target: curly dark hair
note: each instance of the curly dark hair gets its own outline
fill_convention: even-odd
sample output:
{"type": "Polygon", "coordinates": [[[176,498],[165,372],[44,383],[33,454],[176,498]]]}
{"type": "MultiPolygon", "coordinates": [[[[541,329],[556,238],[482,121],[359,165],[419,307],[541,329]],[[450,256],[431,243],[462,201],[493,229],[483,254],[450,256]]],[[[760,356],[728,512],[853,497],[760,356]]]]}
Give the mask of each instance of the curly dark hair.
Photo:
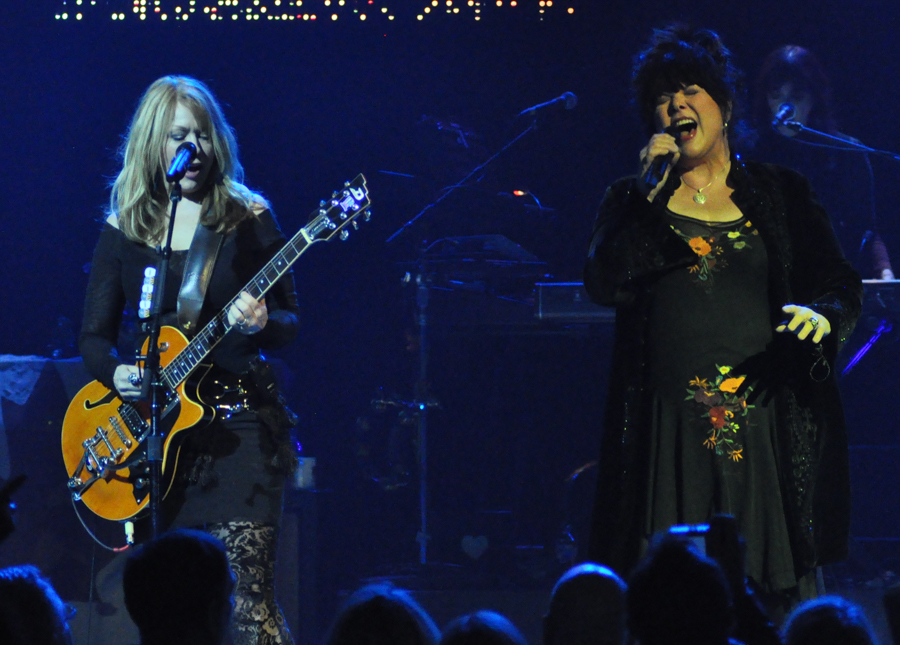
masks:
{"type": "Polygon", "coordinates": [[[744,93],[743,74],[733,65],[733,55],[714,31],[707,29],[698,29],[682,23],[677,23],[664,28],[655,30],[647,48],[637,54],[634,60],[632,79],[634,98],[642,119],[650,134],[656,132],[654,118],[657,99],[662,93],[676,91],[683,86],[695,84],[703,88],[720,107],[724,118],[729,116],[731,130],[737,134],[738,139],[746,138],[751,131],[740,119],[744,93]]]}

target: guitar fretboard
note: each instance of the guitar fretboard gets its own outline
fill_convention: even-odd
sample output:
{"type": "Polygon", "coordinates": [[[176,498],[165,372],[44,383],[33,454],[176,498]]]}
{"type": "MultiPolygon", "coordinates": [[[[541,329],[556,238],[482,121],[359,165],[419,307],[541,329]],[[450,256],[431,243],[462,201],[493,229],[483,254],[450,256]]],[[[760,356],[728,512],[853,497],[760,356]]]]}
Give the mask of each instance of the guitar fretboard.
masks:
{"type": "Polygon", "coordinates": [[[244,291],[257,300],[264,296],[279,279],[283,277],[300,256],[315,242],[330,239],[358,216],[370,204],[366,190],[364,177],[360,175],[350,183],[340,196],[336,196],[328,203],[324,203],[310,222],[304,227],[280,250],[270,260],[256,275],[188,344],[177,356],[161,370],[163,381],[172,390],[182,383],[232,328],[228,323],[227,312],[244,291]]]}

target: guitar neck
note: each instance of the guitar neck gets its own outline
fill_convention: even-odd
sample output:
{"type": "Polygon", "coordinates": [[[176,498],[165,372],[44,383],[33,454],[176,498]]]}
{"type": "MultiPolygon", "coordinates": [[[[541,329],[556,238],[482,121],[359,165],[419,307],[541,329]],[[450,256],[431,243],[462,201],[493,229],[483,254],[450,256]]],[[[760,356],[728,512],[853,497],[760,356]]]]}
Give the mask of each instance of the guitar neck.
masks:
{"type": "MultiPolygon", "coordinates": [[[[163,379],[170,388],[174,389],[193,371],[232,328],[228,321],[227,312],[239,297],[240,292],[222,309],[189,343],[176,360],[169,363],[162,371],[163,379]]],[[[306,228],[303,228],[271,259],[241,291],[246,291],[255,299],[260,300],[311,245],[306,233],[306,228]]]]}
{"type": "Polygon", "coordinates": [[[365,190],[365,179],[360,174],[350,187],[361,186],[363,199],[332,199],[330,209],[321,208],[314,212],[312,220],[295,234],[244,287],[188,344],[179,355],[162,369],[162,379],[172,391],[183,382],[232,328],[229,324],[227,312],[239,298],[241,292],[246,292],[257,300],[261,299],[279,279],[283,277],[304,252],[315,242],[328,240],[370,205],[365,190]],[[333,217],[335,211],[339,213],[339,218],[333,217]]]}

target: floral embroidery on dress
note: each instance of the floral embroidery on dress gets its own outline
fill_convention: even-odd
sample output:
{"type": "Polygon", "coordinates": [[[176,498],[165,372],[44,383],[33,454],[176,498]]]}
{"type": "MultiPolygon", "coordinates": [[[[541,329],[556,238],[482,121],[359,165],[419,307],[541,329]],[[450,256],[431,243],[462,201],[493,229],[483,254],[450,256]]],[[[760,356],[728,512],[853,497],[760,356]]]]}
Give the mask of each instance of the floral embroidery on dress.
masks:
{"type": "Polygon", "coordinates": [[[758,231],[753,227],[751,222],[747,221],[744,225],[737,229],[726,232],[716,232],[708,236],[689,236],[672,224],[671,229],[686,242],[698,257],[696,263],[688,267],[689,272],[694,275],[694,279],[708,288],[712,285],[713,273],[727,266],[727,260],[724,255],[728,246],[737,252],[750,247],[749,240],[750,236],[758,236],[758,231]]]}
{"type": "Polygon", "coordinates": [[[748,409],[755,407],[747,404],[745,395],[751,392],[752,388],[748,387],[744,395],[738,396],[737,392],[746,377],[733,375],[731,366],[717,366],[718,373],[714,379],[701,379],[698,375],[690,381],[686,401],[693,400],[706,411],[700,416],[709,420],[708,436],[704,441],[704,446],[715,451],[718,456],[725,456],[735,462],[743,460],[743,445],[738,440],[741,420],[748,421],[748,409]]]}

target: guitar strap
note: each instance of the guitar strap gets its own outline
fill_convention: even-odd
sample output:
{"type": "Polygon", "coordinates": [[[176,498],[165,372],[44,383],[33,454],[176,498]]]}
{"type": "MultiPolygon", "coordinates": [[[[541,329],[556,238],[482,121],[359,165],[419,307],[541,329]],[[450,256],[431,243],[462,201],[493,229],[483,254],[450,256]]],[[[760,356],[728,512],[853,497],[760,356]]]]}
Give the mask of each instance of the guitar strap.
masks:
{"type": "Polygon", "coordinates": [[[193,335],[200,314],[207,289],[224,236],[198,222],[185,263],[183,278],[177,301],[177,317],[180,328],[189,336],[193,335]]]}

